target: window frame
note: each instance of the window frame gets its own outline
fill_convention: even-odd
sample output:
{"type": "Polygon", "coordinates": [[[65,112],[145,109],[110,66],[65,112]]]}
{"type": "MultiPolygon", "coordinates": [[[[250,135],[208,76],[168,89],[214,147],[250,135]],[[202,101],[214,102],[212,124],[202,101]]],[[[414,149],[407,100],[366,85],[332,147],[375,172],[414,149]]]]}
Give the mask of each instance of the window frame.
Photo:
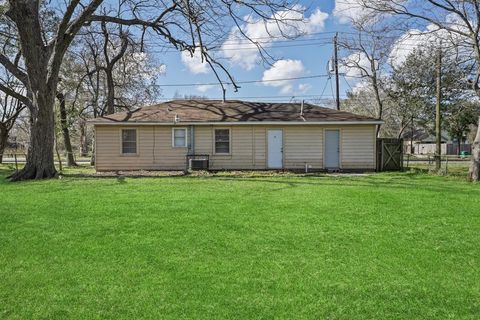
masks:
{"type": "MultiPolygon", "coordinates": [[[[120,152],[121,156],[138,156],[139,154],[138,148],[139,144],[138,128],[121,128],[120,131],[120,152]],[[135,153],[124,153],[123,142],[124,144],[123,138],[123,134],[124,130],[131,130],[135,131],[135,153]]],[[[134,141],[130,141],[128,142],[132,142],[134,141]]]]}
{"type": "Polygon", "coordinates": [[[221,127],[219,128],[214,128],[213,133],[213,153],[216,155],[223,156],[227,156],[231,155],[232,149],[232,132],[231,128],[221,127]],[[229,145],[229,149],[228,153],[222,152],[217,152],[216,147],[216,131],[219,130],[228,130],[229,142],[228,140],[229,145]]]}
{"type": "Polygon", "coordinates": [[[188,128],[186,127],[173,127],[172,130],[172,148],[187,148],[188,146],[188,128]],[[185,132],[185,144],[182,146],[176,146],[175,143],[175,130],[184,130],[185,132]]]}

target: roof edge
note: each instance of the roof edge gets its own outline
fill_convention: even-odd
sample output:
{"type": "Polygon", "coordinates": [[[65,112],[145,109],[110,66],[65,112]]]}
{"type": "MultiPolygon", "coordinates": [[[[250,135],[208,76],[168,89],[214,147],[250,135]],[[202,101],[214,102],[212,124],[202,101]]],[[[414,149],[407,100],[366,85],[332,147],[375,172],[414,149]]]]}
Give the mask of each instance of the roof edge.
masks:
{"type": "Polygon", "coordinates": [[[373,125],[380,125],[386,123],[382,120],[349,120],[347,121],[260,121],[228,122],[163,122],[145,121],[141,122],[125,121],[88,121],[88,124],[97,125],[137,126],[148,125],[168,126],[203,125],[222,125],[226,126],[235,125],[352,125],[356,124],[373,125]]]}

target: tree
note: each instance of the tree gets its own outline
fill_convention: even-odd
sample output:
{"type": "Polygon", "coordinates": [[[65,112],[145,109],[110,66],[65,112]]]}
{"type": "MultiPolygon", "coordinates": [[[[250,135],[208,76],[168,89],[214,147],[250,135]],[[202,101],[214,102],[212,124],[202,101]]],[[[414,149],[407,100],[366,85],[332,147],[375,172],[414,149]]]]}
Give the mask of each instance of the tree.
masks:
{"type": "MultiPolygon", "coordinates": [[[[150,47],[125,30],[104,26],[96,29],[92,27],[85,28],[72,45],[65,58],[63,63],[59,88],[65,92],[70,117],[74,120],[69,122],[69,126],[77,125],[80,133],[80,150],[82,156],[87,156],[88,148],[86,120],[90,118],[110,114],[118,110],[128,110],[156,102],[161,93],[156,80],[164,73],[164,65],[157,61],[153,61],[148,53],[150,47]]],[[[92,148],[92,164],[95,162],[92,148]]]]}
{"type": "MultiPolygon", "coordinates": [[[[11,60],[14,66],[19,66],[21,53],[20,55],[18,48],[17,39],[11,34],[15,27],[0,16],[0,42],[2,45],[0,48],[0,164],[3,160],[3,156],[8,140],[11,131],[20,113],[25,109],[25,105],[19,98],[25,90],[25,88],[20,81],[17,80],[14,75],[10,73],[8,69],[1,64],[1,61],[11,60]]],[[[0,6],[0,14],[4,12],[4,7],[0,6]]]]}
{"type": "Polygon", "coordinates": [[[404,62],[399,65],[392,64],[392,70],[388,82],[387,91],[392,109],[392,114],[398,125],[398,137],[401,137],[404,131],[408,126],[412,127],[419,126],[432,133],[436,130],[433,125],[435,117],[435,66],[431,58],[435,51],[432,47],[425,49],[415,50],[407,56],[404,62]]]}
{"type": "Polygon", "coordinates": [[[70,137],[69,122],[67,115],[65,96],[62,92],[58,91],[57,96],[59,108],[60,124],[60,128],[62,132],[67,161],[67,166],[77,166],[74,158],[72,145],[70,137]]]}
{"type": "Polygon", "coordinates": [[[272,13],[282,10],[291,10],[298,11],[299,7],[282,0],[248,0],[242,1],[228,0],[142,1],[121,1],[117,3],[109,2],[102,7],[103,0],[69,0],[61,9],[59,3],[45,3],[39,0],[9,0],[6,15],[15,26],[25,69],[19,68],[7,57],[1,57],[0,63],[27,87],[27,92],[31,92],[31,96],[18,95],[18,99],[28,107],[32,119],[30,143],[25,167],[11,176],[11,180],[39,179],[57,176],[53,158],[54,136],[54,106],[61,65],[68,48],[81,29],[86,25],[97,23],[115,24],[127,26],[136,26],[143,32],[162,40],[167,44],[181,51],[186,51],[193,55],[196,51],[210,67],[223,88],[223,78],[219,72],[223,72],[236,89],[235,81],[225,67],[209,52],[207,42],[220,39],[230,31],[231,25],[236,26],[242,35],[246,37],[240,26],[245,21],[236,13],[243,11],[266,22],[270,21],[277,25],[288,24],[290,21],[272,13]],[[46,28],[41,15],[41,7],[46,5],[56,6],[57,11],[62,11],[53,32],[46,28]]]}
{"type": "Polygon", "coordinates": [[[9,7],[6,14],[15,25],[25,66],[25,71],[16,66],[8,59],[2,60],[2,64],[25,85],[33,97],[23,96],[17,97],[29,107],[31,121],[31,135],[26,164],[23,169],[12,175],[11,180],[39,179],[57,176],[53,158],[54,130],[54,106],[61,63],[68,47],[76,34],[101,3],[100,0],[91,1],[74,19],[73,16],[80,1],[71,1],[67,7],[63,17],[58,25],[57,33],[48,40],[45,39],[45,35],[40,14],[40,1],[17,0],[9,2],[9,7]]]}
{"type": "MultiPolygon", "coordinates": [[[[392,39],[389,35],[391,27],[383,23],[382,19],[371,19],[371,17],[363,15],[354,16],[350,17],[350,22],[356,34],[355,36],[350,38],[340,39],[339,45],[343,50],[347,52],[348,56],[340,61],[347,72],[347,77],[350,73],[353,77],[362,78],[373,95],[375,104],[375,112],[371,115],[382,121],[383,120],[385,101],[383,74],[388,64],[388,55],[390,51],[392,43],[392,39]]],[[[381,128],[378,124],[376,134],[379,136],[381,128]]]]}
{"type": "MultiPolygon", "coordinates": [[[[480,0],[474,0],[469,1],[461,0],[395,0],[391,1],[379,0],[358,0],[359,4],[365,9],[380,16],[392,16],[392,22],[405,30],[429,27],[428,33],[433,34],[436,30],[436,35],[455,47],[458,64],[474,62],[469,79],[470,88],[480,98],[480,0]]],[[[480,117],[479,121],[478,130],[472,149],[472,161],[470,167],[469,178],[473,181],[480,181],[480,117]]]]}
{"type": "MultiPolygon", "coordinates": [[[[427,47],[414,50],[399,64],[392,64],[390,72],[382,77],[382,84],[381,97],[384,107],[383,119],[385,123],[382,127],[382,135],[391,136],[401,137],[408,127],[421,127],[429,132],[434,133],[436,89],[435,65],[431,60],[437,50],[433,47],[427,47]]],[[[442,112],[444,119],[448,118],[451,106],[467,104],[472,98],[466,82],[461,80],[468,71],[453,62],[451,57],[447,56],[442,69],[442,81],[443,85],[442,92],[442,112]]],[[[345,107],[354,112],[374,117],[378,111],[372,87],[368,83],[363,86],[358,86],[354,92],[348,93],[348,98],[345,102],[345,107]]]]}
{"type": "Polygon", "coordinates": [[[480,107],[478,102],[469,102],[461,102],[450,106],[446,120],[446,129],[450,136],[456,140],[458,145],[457,151],[459,155],[461,151],[461,143],[466,140],[466,138],[470,132],[471,126],[477,123],[476,121],[480,115],[480,107]]]}
{"type": "Polygon", "coordinates": [[[8,95],[4,95],[2,98],[0,95],[0,164],[3,160],[3,155],[8,142],[9,134],[13,127],[15,123],[17,118],[20,114],[26,107],[18,100],[8,95]]]}
{"type": "Polygon", "coordinates": [[[69,84],[75,95],[72,99],[76,102],[84,101],[90,95],[90,104],[88,109],[93,109],[93,117],[101,116],[114,113],[118,110],[130,109],[156,101],[160,94],[160,90],[156,80],[164,73],[164,65],[158,62],[152,63],[152,59],[148,53],[149,46],[122,28],[109,28],[103,22],[100,29],[88,28],[79,36],[73,49],[67,57],[68,65],[65,69],[65,75],[69,80],[69,84]],[[77,60],[80,56],[81,63],[77,60]]]}
{"type": "MultiPolygon", "coordinates": [[[[379,111],[377,101],[374,97],[376,95],[373,91],[372,86],[365,82],[352,89],[353,90],[347,92],[347,96],[343,103],[343,109],[350,112],[376,118],[378,119],[379,111]]],[[[398,129],[398,125],[395,118],[392,114],[393,110],[390,107],[389,98],[383,90],[379,92],[383,110],[381,116],[384,123],[377,131],[377,136],[389,137],[396,136],[398,129]]]]}

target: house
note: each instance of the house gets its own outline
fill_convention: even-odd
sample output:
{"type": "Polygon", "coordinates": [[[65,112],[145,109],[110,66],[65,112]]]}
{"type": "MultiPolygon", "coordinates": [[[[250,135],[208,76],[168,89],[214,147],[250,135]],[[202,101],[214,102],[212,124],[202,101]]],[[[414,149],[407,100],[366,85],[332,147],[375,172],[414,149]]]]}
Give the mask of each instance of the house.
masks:
{"type": "Polygon", "coordinates": [[[209,100],[176,100],[142,108],[134,111],[122,112],[95,119],[90,122],[94,125],[95,133],[96,171],[125,170],[185,170],[190,163],[188,159],[197,158],[208,160],[208,168],[214,170],[259,170],[274,169],[319,170],[328,169],[351,170],[375,170],[376,164],[376,126],[383,122],[375,119],[346,112],[300,103],[265,103],[257,102],[209,100]]]}
{"type": "MultiPolygon", "coordinates": [[[[406,131],[402,136],[404,140],[404,153],[408,154],[423,155],[434,155],[436,152],[436,139],[435,135],[430,133],[424,129],[417,129],[412,131],[406,131]]],[[[453,140],[446,131],[441,131],[441,155],[458,155],[461,151],[465,151],[471,154],[471,144],[467,143],[462,143],[458,141],[453,141],[453,140]]]]}

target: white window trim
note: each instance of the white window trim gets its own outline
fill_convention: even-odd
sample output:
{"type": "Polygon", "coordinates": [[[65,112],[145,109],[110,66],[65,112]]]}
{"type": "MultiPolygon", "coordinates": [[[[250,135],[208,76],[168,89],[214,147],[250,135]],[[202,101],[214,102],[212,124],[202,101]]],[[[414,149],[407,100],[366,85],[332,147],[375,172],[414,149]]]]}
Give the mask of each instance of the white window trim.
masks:
{"type": "Polygon", "coordinates": [[[175,127],[173,128],[172,129],[172,148],[187,148],[188,146],[188,132],[187,127],[175,127]],[[185,145],[183,146],[175,146],[175,130],[185,130],[185,145]]]}
{"type": "Polygon", "coordinates": [[[133,128],[123,127],[125,128],[121,128],[119,132],[120,134],[120,155],[123,156],[138,156],[139,154],[139,141],[138,130],[137,128],[133,128]],[[124,153],[123,150],[123,130],[135,130],[136,142],[136,152],[134,153],[124,153]]]}
{"type": "Polygon", "coordinates": [[[214,128],[213,133],[213,151],[215,155],[226,156],[231,155],[232,149],[232,141],[231,132],[231,128],[217,127],[219,128],[214,128]],[[216,138],[215,131],[218,130],[228,130],[229,132],[229,152],[227,153],[220,153],[216,152],[216,138]]]}

